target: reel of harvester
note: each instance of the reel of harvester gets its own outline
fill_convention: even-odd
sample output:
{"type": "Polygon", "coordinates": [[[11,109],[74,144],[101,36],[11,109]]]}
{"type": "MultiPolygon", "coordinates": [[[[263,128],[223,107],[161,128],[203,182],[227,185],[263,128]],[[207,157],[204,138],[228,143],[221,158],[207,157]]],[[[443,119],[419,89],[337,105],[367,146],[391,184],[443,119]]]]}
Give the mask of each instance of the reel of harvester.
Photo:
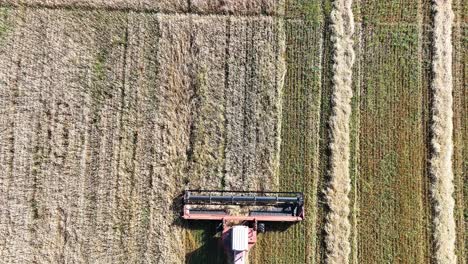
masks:
{"type": "Polygon", "coordinates": [[[219,221],[222,225],[222,230],[221,241],[225,249],[233,258],[233,263],[238,264],[245,263],[249,249],[256,243],[257,233],[261,233],[265,232],[265,222],[296,222],[304,220],[304,203],[303,194],[299,192],[268,192],[246,191],[220,191],[198,190],[186,190],[184,194],[183,218],[189,220],[200,220],[219,221]]]}

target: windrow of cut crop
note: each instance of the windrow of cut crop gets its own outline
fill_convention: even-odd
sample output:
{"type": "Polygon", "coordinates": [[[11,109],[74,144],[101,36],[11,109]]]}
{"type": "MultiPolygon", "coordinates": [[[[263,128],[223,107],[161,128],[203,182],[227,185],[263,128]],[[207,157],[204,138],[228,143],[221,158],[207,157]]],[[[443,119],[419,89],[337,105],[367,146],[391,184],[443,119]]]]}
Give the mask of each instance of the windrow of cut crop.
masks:
{"type": "Polygon", "coordinates": [[[454,190],[453,181],[454,177],[452,165],[453,147],[453,111],[452,107],[453,103],[452,52],[452,44],[451,42],[453,21],[452,0],[444,1],[433,1],[434,18],[433,25],[433,54],[432,69],[433,73],[432,88],[433,95],[432,108],[432,136],[431,140],[432,150],[430,162],[430,172],[433,179],[431,189],[434,205],[434,236],[435,248],[434,257],[437,263],[444,264],[453,263],[457,262],[455,251],[455,246],[456,234],[454,213],[455,203],[453,196],[454,190]]]}
{"type": "Polygon", "coordinates": [[[354,27],[354,20],[351,6],[352,0],[341,0],[333,2],[333,7],[331,15],[331,29],[332,33],[331,37],[333,44],[333,75],[332,80],[333,84],[332,99],[332,115],[330,121],[330,157],[329,172],[330,180],[326,189],[326,198],[329,209],[327,213],[325,227],[326,235],[325,239],[326,247],[326,263],[348,263],[351,249],[349,238],[350,238],[351,226],[348,218],[350,213],[349,202],[349,194],[351,187],[349,167],[350,151],[350,127],[352,88],[352,69],[354,61],[353,39],[354,27]]]}

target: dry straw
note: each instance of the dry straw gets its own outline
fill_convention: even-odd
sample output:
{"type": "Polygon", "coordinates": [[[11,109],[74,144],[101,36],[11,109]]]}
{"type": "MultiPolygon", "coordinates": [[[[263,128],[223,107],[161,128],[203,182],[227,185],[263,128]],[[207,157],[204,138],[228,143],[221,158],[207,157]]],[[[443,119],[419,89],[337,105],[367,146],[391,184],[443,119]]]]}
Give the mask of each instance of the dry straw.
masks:
{"type": "Polygon", "coordinates": [[[435,260],[441,264],[456,263],[455,246],[456,233],[455,228],[454,210],[455,202],[453,198],[454,193],[452,164],[453,144],[452,136],[453,132],[452,88],[452,47],[451,40],[453,17],[454,16],[451,7],[451,0],[433,1],[434,21],[433,44],[434,54],[432,67],[433,71],[432,91],[433,89],[432,120],[432,139],[431,141],[433,150],[430,162],[430,171],[433,178],[433,183],[431,188],[435,211],[434,224],[435,260]]]}
{"type": "Polygon", "coordinates": [[[350,130],[349,126],[351,111],[351,107],[352,89],[351,85],[352,79],[352,68],[354,60],[353,42],[352,37],[354,30],[354,21],[351,6],[352,0],[338,0],[334,2],[331,20],[332,39],[334,51],[333,56],[333,90],[332,101],[333,105],[330,123],[330,148],[331,152],[330,163],[330,182],[326,192],[326,197],[330,211],[327,216],[325,230],[327,234],[325,239],[326,245],[326,257],[327,263],[348,263],[351,249],[349,240],[351,227],[349,220],[349,199],[348,195],[351,188],[349,171],[350,141],[349,134],[350,130]]]}

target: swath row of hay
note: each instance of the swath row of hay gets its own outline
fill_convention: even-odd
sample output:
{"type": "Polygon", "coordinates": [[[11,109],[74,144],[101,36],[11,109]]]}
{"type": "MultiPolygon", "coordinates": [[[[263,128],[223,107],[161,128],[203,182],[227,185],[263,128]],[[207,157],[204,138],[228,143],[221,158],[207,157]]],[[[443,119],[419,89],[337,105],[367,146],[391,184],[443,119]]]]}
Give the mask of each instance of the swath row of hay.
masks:
{"type": "Polygon", "coordinates": [[[437,263],[443,264],[456,263],[455,247],[456,235],[454,212],[455,206],[455,202],[453,197],[454,189],[453,181],[454,177],[452,165],[453,147],[453,111],[452,107],[453,103],[452,52],[452,27],[454,15],[452,9],[452,1],[437,0],[433,1],[434,19],[433,47],[434,55],[432,65],[433,76],[432,89],[433,93],[432,112],[432,156],[430,162],[430,171],[433,177],[433,181],[431,190],[434,201],[434,212],[435,214],[434,221],[435,259],[437,263]]]}
{"type": "Polygon", "coordinates": [[[352,86],[351,86],[354,57],[353,43],[354,21],[351,5],[352,0],[341,0],[333,2],[333,8],[331,13],[333,52],[333,70],[332,115],[330,121],[330,181],[326,191],[326,198],[329,211],[326,217],[325,231],[327,233],[325,238],[326,248],[326,259],[327,263],[348,263],[351,247],[349,239],[351,230],[351,226],[348,218],[350,212],[348,195],[351,189],[349,166],[350,150],[350,129],[349,125],[351,113],[352,86]]]}

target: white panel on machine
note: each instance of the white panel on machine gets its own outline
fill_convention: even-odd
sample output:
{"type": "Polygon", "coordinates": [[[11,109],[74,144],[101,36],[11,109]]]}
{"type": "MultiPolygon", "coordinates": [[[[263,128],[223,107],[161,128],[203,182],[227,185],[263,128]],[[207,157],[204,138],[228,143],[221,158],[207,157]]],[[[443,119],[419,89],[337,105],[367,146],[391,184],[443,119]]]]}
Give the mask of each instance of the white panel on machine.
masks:
{"type": "Polygon", "coordinates": [[[235,251],[244,251],[248,250],[248,243],[249,237],[248,239],[249,228],[246,226],[234,226],[232,229],[232,250],[235,251]]]}

